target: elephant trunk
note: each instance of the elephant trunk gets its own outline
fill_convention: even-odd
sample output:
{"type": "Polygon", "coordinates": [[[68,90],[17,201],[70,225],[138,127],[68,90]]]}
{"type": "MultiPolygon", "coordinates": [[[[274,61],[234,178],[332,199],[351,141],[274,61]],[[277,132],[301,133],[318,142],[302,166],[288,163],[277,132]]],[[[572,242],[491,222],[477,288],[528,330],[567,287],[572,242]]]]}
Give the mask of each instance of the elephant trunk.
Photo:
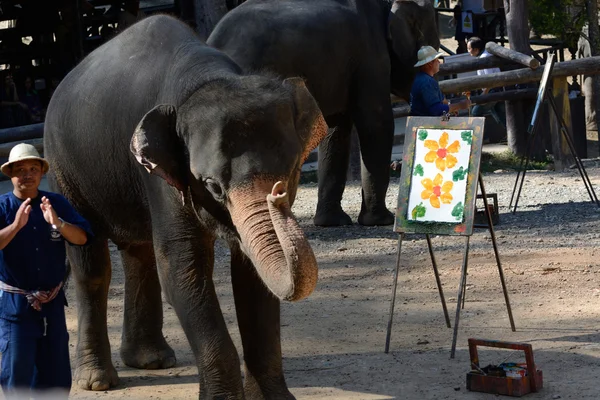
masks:
{"type": "Polygon", "coordinates": [[[291,211],[289,201],[289,197],[282,182],[277,182],[271,189],[269,181],[255,181],[250,186],[234,189],[230,192],[230,210],[233,222],[240,235],[242,247],[255,266],[260,277],[273,294],[282,300],[295,301],[305,298],[314,290],[317,280],[317,265],[314,253],[291,211]]]}

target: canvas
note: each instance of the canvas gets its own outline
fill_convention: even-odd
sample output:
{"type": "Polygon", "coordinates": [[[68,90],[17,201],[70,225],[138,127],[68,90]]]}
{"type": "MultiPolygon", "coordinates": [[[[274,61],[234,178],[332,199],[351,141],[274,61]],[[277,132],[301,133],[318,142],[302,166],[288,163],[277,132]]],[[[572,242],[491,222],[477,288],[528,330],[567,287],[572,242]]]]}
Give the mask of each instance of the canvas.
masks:
{"type": "Polygon", "coordinates": [[[463,222],[463,215],[466,193],[466,186],[473,133],[472,129],[459,130],[451,129],[431,129],[423,128],[418,130],[415,148],[413,182],[410,189],[407,220],[420,221],[457,223],[463,222]]]}

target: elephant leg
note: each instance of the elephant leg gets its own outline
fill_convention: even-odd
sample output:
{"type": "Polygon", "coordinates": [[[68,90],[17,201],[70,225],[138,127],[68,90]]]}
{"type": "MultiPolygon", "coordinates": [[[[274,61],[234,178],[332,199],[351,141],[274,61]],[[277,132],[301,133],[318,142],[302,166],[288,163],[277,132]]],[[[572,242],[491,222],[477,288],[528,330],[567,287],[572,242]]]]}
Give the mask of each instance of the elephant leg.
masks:
{"type": "Polygon", "coordinates": [[[353,220],[342,210],[341,202],[346,182],[346,177],[349,159],[352,123],[350,117],[339,115],[334,117],[327,117],[327,124],[332,128],[319,145],[318,156],[318,201],[316,213],[314,219],[314,224],[318,226],[332,226],[351,225],[353,220]]]}
{"type": "Polygon", "coordinates": [[[94,238],[89,245],[81,247],[67,246],[67,253],[72,269],[73,279],[75,283],[78,315],[78,336],[75,359],[74,382],[83,389],[97,391],[106,390],[118,383],[117,373],[112,363],[110,346],[107,331],[107,298],[111,277],[111,268],[107,239],[94,238]]]}
{"type": "MultiPolygon", "coordinates": [[[[362,200],[361,209],[358,219],[359,224],[368,226],[381,225],[390,225],[394,223],[394,216],[386,207],[386,195],[389,183],[390,166],[393,143],[394,123],[389,96],[389,90],[378,90],[379,94],[373,93],[378,87],[362,87],[356,99],[359,104],[355,107],[354,120],[358,133],[362,160],[362,200]]],[[[361,80],[368,85],[375,81],[373,79],[361,80]]]]}
{"type": "Polygon", "coordinates": [[[236,311],[244,353],[245,382],[244,387],[246,399],[290,399],[294,398],[287,388],[283,373],[280,337],[280,301],[272,295],[258,276],[251,262],[239,249],[232,246],[231,264],[233,289],[236,311]]]}
{"type": "Polygon", "coordinates": [[[124,319],[120,354],[123,361],[127,366],[144,369],[154,369],[174,367],[176,360],[174,352],[166,342],[162,333],[163,319],[163,314],[160,283],[158,277],[155,258],[152,243],[142,245],[130,246],[121,252],[125,277],[125,288],[124,319]]]}
{"type": "MultiPolygon", "coordinates": [[[[160,280],[168,300],[175,310],[195,357],[199,373],[200,387],[200,399],[244,399],[239,359],[236,349],[230,337],[220,308],[212,278],[212,271],[214,263],[214,240],[202,239],[203,234],[208,237],[209,233],[186,230],[191,233],[185,236],[186,241],[181,234],[164,234],[165,239],[154,244],[160,280]]],[[[184,223],[188,225],[193,216],[189,215],[184,223]]],[[[173,220],[170,226],[174,226],[173,220]]]]}

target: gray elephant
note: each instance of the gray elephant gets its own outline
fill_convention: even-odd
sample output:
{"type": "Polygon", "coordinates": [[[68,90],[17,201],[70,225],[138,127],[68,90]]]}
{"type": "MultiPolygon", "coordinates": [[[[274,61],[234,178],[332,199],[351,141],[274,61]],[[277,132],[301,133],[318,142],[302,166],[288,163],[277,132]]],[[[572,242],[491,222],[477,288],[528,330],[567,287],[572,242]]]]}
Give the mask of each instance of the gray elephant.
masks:
{"type": "Polygon", "coordinates": [[[117,383],[117,375],[112,363],[106,325],[107,297],[111,274],[107,240],[111,240],[120,248],[125,274],[125,295],[121,358],[126,365],[139,368],[165,368],[175,364],[175,356],[162,335],[161,289],[179,318],[197,361],[200,381],[200,398],[292,398],[284,380],[280,340],[280,299],[295,301],[310,295],[317,282],[317,266],[313,252],[290,210],[294,199],[302,163],[328,131],[318,106],[300,79],[278,79],[257,75],[247,75],[225,54],[203,44],[186,24],[167,16],[153,16],[134,25],[87,56],[59,85],[49,106],[44,131],[45,154],[53,168],[53,188],[63,193],[91,224],[96,235],[89,247],[67,249],[76,288],[78,315],[78,340],[75,359],[75,382],[85,389],[104,390],[117,383]],[[231,273],[237,315],[244,352],[245,380],[242,384],[239,359],[220,310],[212,278],[215,239],[224,238],[231,246],[231,273]]]}
{"type": "Polygon", "coordinates": [[[417,62],[417,51],[423,44],[439,48],[434,9],[430,0],[397,0],[392,3],[381,0],[249,0],[227,14],[217,25],[207,41],[208,44],[224,51],[246,70],[271,70],[285,77],[300,76],[306,78],[307,86],[319,105],[331,130],[328,136],[319,146],[318,203],[314,223],[321,226],[351,225],[351,218],[342,210],[341,201],[345,186],[352,124],[357,128],[362,158],[362,204],[358,222],[363,225],[386,225],[394,223],[393,216],[386,207],[385,198],[389,182],[389,169],[393,140],[394,124],[390,99],[391,92],[407,100],[415,73],[413,65],[417,62]]]}

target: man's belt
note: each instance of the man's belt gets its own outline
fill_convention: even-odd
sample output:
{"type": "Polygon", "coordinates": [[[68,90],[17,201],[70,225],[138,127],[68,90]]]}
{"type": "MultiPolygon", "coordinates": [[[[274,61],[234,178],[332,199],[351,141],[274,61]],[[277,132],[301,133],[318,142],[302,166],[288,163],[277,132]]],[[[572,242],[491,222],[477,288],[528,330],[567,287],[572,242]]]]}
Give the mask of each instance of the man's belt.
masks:
{"type": "Polygon", "coordinates": [[[26,296],[29,303],[36,311],[41,311],[42,307],[42,304],[47,303],[51,301],[56,297],[63,286],[62,280],[56,287],[51,290],[47,291],[38,291],[40,290],[31,291],[23,290],[0,281],[0,290],[11,293],[20,294],[26,296]]]}

